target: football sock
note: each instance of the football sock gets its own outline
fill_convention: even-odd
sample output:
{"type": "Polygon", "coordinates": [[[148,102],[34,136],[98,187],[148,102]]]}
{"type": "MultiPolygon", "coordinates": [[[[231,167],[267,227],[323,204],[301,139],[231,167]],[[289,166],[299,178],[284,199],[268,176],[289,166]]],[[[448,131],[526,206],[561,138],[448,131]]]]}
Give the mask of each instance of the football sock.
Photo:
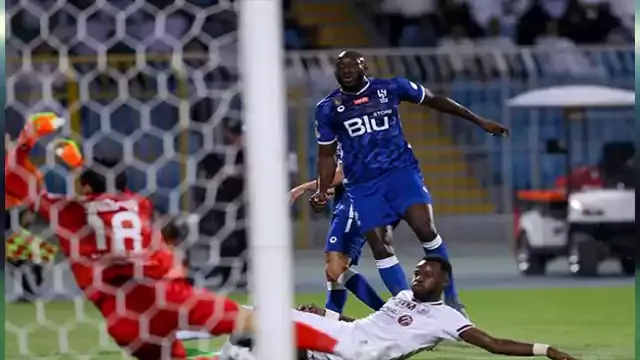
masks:
{"type": "MultiPolygon", "coordinates": [[[[449,257],[446,246],[439,234],[435,239],[429,242],[422,244],[425,255],[436,254],[446,259],[449,259],[449,257]]],[[[448,302],[459,303],[458,295],[456,290],[453,275],[444,291],[445,295],[445,301],[448,302]]]]}
{"type": "MultiPolygon", "coordinates": [[[[352,268],[348,268],[338,279],[338,281],[334,284],[343,286],[361,301],[373,310],[379,310],[384,305],[384,301],[372,287],[364,276],[352,268]]],[[[343,312],[331,309],[330,309],[339,313],[343,312]]]]}
{"type": "Polygon", "coordinates": [[[406,276],[403,269],[396,256],[394,255],[385,259],[375,260],[376,266],[383,282],[392,295],[395,296],[400,292],[409,288],[406,276]]]}
{"type": "Polygon", "coordinates": [[[340,314],[342,313],[348,297],[347,290],[344,285],[339,283],[340,282],[327,281],[327,297],[325,307],[327,309],[340,314]]]}

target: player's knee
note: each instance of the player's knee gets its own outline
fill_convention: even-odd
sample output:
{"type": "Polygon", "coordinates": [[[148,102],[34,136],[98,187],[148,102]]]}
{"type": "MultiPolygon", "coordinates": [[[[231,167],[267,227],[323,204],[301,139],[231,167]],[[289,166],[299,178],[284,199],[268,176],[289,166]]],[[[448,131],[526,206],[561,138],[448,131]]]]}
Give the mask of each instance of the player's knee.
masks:
{"type": "Polygon", "coordinates": [[[123,348],[128,349],[130,344],[134,343],[140,340],[140,333],[139,329],[138,324],[132,321],[121,321],[117,320],[112,323],[108,325],[107,331],[109,335],[113,340],[116,343],[123,348]]]}
{"type": "Polygon", "coordinates": [[[339,256],[327,256],[325,267],[325,272],[327,281],[333,282],[337,282],[344,273],[348,270],[349,266],[349,258],[343,254],[339,254],[339,256]]]}

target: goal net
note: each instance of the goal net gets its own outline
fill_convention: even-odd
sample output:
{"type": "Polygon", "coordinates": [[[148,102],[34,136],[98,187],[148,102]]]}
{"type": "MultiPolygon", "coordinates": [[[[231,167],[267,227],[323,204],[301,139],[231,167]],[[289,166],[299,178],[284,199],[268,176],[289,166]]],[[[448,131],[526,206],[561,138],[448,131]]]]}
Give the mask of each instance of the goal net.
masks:
{"type": "MultiPolygon", "coordinates": [[[[253,132],[276,136],[281,127],[265,128],[254,121],[262,110],[273,110],[277,121],[279,108],[271,109],[251,91],[243,95],[239,80],[241,74],[258,74],[257,79],[243,77],[245,87],[260,85],[260,68],[239,64],[239,43],[250,37],[251,29],[242,29],[250,20],[242,21],[237,14],[249,4],[225,0],[186,0],[164,1],[125,0],[112,1],[38,0],[8,0],[6,6],[6,140],[14,140],[31,114],[49,110],[68,120],[59,135],[77,140],[89,164],[96,157],[121,159],[127,167],[128,188],[151,198],[159,226],[174,222],[179,228],[180,247],[187,255],[192,276],[197,284],[224,292],[247,286],[247,243],[265,246],[280,245],[273,254],[277,261],[284,253],[289,230],[282,215],[286,212],[284,173],[269,194],[250,181],[247,196],[244,190],[246,163],[262,169],[260,152],[271,152],[276,160],[284,150],[283,139],[275,138],[275,149],[267,148],[253,132]],[[246,207],[248,195],[259,207],[281,198],[283,205],[272,210],[271,224],[258,221],[254,232],[274,230],[271,234],[280,243],[264,244],[247,240],[249,211],[246,207]],[[242,133],[245,121],[248,134],[242,133]]],[[[60,254],[53,261],[27,265],[20,261],[8,261],[5,276],[6,320],[5,352],[8,359],[111,359],[126,357],[109,338],[102,318],[93,305],[85,300],[73,280],[65,259],[60,254]]],[[[32,159],[43,171],[48,191],[60,193],[74,193],[74,174],[48,156],[46,138],[33,149],[32,159]]],[[[55,245],[57,240],[49,226],[40,220],[29,221],[12,211],[11,226],[6,227],[7,235],[19,233],[23,227],[35,235],[55,245]]],[[[256,287],[257,308],[275,306],[270,319],[282,315],[288,305],[290,275],[280,277],[285,295],[260,295],[269,289],[256,287]]],[[[265,22],[252,25],[256,34],[280,27],[280,21],[274,16],[275,25],[265,22]]],[[[276,343],[290,335],[290,327],[283,324],[281,334],[269,339],[276,343]]],[[[201,341],[193,346],[206,349],[219,346],[220,342],[201,341]]],[[[268,5],[247,11],[248,16],[278,8],[268,5]]],[[[243,48],[257,55],[266,51],[264,45],[253,49],[250,45],[243,48]]],[[[266,56],[265,63],[280,66],[279,58],[266,56]]],[[[269,272],[264,270],[252,279],[257,282],[269,272]]],[[[263,45],[280,44],[271,36],[263,45]]],[[[277,173],[281,164],[266,164],[277,173]]],[[[251,265],[260,268],[265,264],[255,262],[251,265]]]]}

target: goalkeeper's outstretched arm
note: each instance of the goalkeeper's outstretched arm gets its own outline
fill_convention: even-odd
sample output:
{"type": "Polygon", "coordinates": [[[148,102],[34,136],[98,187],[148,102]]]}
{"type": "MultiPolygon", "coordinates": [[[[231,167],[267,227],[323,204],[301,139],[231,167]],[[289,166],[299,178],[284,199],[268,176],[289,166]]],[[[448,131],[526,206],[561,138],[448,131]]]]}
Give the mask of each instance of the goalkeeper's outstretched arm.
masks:
{"type": "MultiPolygon", "coordinates": [[[[48,193],[44,187],[43,177],[37,166],[30,161],[29,156],[31,151],[39,139],[56,131],[65,123],[53,113],[41,113],[33,116],[28,120],[13,148],[8,150],[5,159],[5,210],[20,205],[26,204],[30,208],[42,216],[45,220],[50,221],[50,213],[53,206],[64,206],[63,202],[67,202],[74,199],[63,195],[48,193]]],[[[53,143],[55,154],[71,167],[76,167],[82,165],[82,155],[76,144],[67,140],[58,140],[53,143]]]]}

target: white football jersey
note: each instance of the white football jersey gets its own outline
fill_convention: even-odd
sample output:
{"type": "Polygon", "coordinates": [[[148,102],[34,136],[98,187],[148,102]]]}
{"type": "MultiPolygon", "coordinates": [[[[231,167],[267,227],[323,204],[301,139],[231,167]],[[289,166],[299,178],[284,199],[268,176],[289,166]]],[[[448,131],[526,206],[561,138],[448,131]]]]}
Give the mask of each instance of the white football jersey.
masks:
{"type": "Polygon", "coordinates": [[[406,359],[420,352],[433,348],[443,340],[451,340],[456,341],[460,340],[459,334],[473,326],[471,322],[457,311],[441,302],[425,303],[414,300],[412,291],[405,290],[388,300],[380,310],[362,319],[356,320],[353,324],[353,332],[359,341],[370,343],[392,344],[388,354],[394,359],[406,359]]]}

